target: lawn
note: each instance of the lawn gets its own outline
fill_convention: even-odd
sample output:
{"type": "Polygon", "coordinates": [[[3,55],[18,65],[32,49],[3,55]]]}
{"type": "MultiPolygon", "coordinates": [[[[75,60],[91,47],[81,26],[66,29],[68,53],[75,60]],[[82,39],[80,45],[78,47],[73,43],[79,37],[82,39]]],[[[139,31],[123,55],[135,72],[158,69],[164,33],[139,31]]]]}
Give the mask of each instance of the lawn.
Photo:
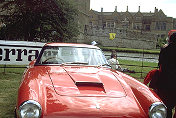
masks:
{"type": "MultiPolygon", "coordinates": [[[[17,94],[17,90],[19,86],[21,78],[23,74],[25,68],[9,68],[3,69],[5,68],[0,68],[0,118],[13,118],[14,114],[14,109],[16,102],[17,94]]],[[[142,77],[143,78],[144,78],[147,72],[151,70],[153,68],[139,67],[143,64],[141,62],[135,61],[119,60],[120,64],[124,64],[122,65],[120,65],[124,68],[128,68],[129,70],[133,70],[136,72],[145,72],[143,73],[126,73],[136,78],[141,81],[143,81],[142,77]],[[128,66],[125,64],[132,65],[136,65],[134,66],[128,66]]],[[[152,66],[154,67],[158,65],[155,63],[144,62],[143,65],[146,66],[152,66]]],[[[2,66],[0,66],[0,67],[4,67],[2,66]]]]}
{"type": "Polygon", "coordinates": [[[104,51],[109,51],[116,50],[118,52],[126,52],[139,53],[152,54],[159,54],[160,53],[160,49],[150,50],[143,49],[145,50],[141,49],[137,49],[125,48],[111,47],[101,47],[100,45],[100,48],[104,51]]]}
{"type": "MultiPolygon", "coordinates": [[[[14,116],[14,110],[16,102],[17,95],[17,91],[21,78],[23,74],[24,68],[6,68],[5,70],[2,68],[0,68],[0,118],[13,118],[14,116]]],[[[2,67],[1,65],[0,67],[2,67]]]]}
{"type": "Polygon", "coordinates": [[[157,67],[157,63],[147,62],[135,61],[123,60],[119,59],[119,62],[122,68],[128,68],[129,70],[133,70],[136,72],[134,73],[129,73],[127,72],[125,73],[137,79],[141,79],[143,80],[148,72],[153,69],[156,69],[157,67]]]}

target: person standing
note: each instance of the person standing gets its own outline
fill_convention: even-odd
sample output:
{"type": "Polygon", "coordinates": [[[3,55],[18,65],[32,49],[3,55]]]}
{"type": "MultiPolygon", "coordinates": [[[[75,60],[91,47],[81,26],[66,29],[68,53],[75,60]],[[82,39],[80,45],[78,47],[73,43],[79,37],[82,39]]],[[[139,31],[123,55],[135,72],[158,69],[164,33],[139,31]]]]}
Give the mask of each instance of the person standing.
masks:
{"type": "Polygon", "coordinates": [[[167,108],[167,118],[172,118],[172,110],[176,105],[176,32],[169,32],[168,39],[168,45],[161,49],[159,56],[159,63],[158,63],[160,70],[159,79],[158,79],[156,84],[157,92],[158,95],[165,104],[167,108]]]}
{"type": "Polygon", "coordinates": [[[111,57],[108,61],[108,62],[111,66],[111,69],[117,70],[121,70],[121,68],[119,64],[119,61],[117,59],[117,52],[116,51],[112,51],[111,57]]]}

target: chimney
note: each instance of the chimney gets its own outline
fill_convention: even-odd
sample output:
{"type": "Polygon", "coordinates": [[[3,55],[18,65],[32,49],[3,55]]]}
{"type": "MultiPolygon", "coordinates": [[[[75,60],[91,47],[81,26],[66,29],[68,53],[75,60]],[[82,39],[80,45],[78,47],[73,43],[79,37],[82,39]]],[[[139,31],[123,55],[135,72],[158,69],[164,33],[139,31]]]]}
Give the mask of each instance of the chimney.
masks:
{"type": "Polygon", "coordinates": [[[128,5],[127,7],[127,13],[128,11],[128,5]]]}
{"type": "Polygon", "coordinates": [[[117,13],[117,6],[115,6],[115,10],[117,13]]]}
{"type": "Polygon", "coordinates": [[[101,8],[101,12],[103,12],[103,8],[101,8]]]}
{"type": "Polygon", "coordinates": [[[158,10],[155,6],[155,13],[159,12],[158,11],[158,10]]]}
{"type": "Polygon", "coordinates": [[[140,5],[138,11],[139,13],[140,11],[140,5]]]}

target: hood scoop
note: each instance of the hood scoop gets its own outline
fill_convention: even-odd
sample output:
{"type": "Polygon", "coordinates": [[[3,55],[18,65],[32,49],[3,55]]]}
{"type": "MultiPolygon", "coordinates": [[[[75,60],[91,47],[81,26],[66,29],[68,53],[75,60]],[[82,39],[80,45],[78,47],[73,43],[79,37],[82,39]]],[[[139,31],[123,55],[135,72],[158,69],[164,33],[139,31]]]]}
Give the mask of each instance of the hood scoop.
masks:
{"type": "Polygon", "coordinates": [[[104,87],[103,83],[88,82],[77,82],[75,83],[77,87],[80,92],[80,93],[84,94],[84,92],[91,91],[91,93],[96,93],[94,92],[98,93],[96,92],[102,93],[106,93],[104,87]]]}
{"type": "Polygon", "coordinates": [[[90,82],[82,81],[78,81],[74,83],[76,84],[74,85],[79,86],[96,86],[103,87],[104,86],[103,83],[97,82],[90,82]]]}
{"type": "Polygon", "coordinates": [[[98,79],[97,78],[99,77],[95,76],[95,74],[92,76],[87,77],[87,75],[81,74],[81,77],[74,77],[78,74],[72,74],[74,73],[70,74],[69,74],[77,87],[81,94],[83,94],[89,92],[92,94],[94,93],[94,94],[98,92],[99,94],[102,93],[106,93],[104,87],[103,83],[98,79]]]}

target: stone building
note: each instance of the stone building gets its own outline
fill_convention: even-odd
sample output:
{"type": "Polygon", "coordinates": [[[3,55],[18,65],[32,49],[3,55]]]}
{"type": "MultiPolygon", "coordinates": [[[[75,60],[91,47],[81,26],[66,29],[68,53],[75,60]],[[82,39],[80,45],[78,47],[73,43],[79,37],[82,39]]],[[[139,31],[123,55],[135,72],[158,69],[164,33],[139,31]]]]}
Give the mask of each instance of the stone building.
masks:
{"type": "Polygon", "coordinates": [[[129,12],[128,9],[128,5],[126,12],[119,12],[117,11],[117,7],[116,5],[114,12],[103,12],[103,8],[101,8],[101,12],[98,12],[91,9],[89,13],[90,19],[89,25],[96,26],[101,26],[107,28],[125,28],[129,30],[135,30],[140,31],[149,32],[153,33],[162,38],[163,37],[165,37],[168,31],[176,28],[176,19],[171,17],[167,17],[161,9],[159,11],[155,6],[154,12],[148,12],[148,13],[140,11],[140,5],[138,11],[139,12],[129,12]]]}
{"type": "Polygon", "coordinates": [[[89,24],[86,28],[86,32],[88,39],[92,39],[97,41],[101,43],[104,46],[114,46],[121,47],[140,48],[151,49],[156,48],[158,38],[166,38],[168,31],[172,29],[176,29],[176,19],[171,17],[167,17],[161,9],[159,11],[155,6],[154,12],[141,12],[140,9],[140,5],[137,12],[129,12],[128,9],[128,5],[126,12],[119,12],[117,11],[117,7],[116,5],[114,12],[103,12],[103,8],[101,8],[101,12],[98,12],[91,9],[89,12],[89,24]],[[116,38],[112,41],[113,40],[108,40],[109,34],[110,33],[116,33],[116,38]]]}
{"type": "Polygon", "coordinates": [[[75,42],[84,43],[84,36],[85,38],[84,33],[85,25],[86,27],[89,23],[89,18],[90,4],[90,0],[72,0],[75,4],[76,8],[77,6],[78,12],[79,10],[78,17],[75,19],[77,19],[76,21],[78,22],[79,30],[80,30],[80,34],[77,38],[77,41],[75,42]]]}

